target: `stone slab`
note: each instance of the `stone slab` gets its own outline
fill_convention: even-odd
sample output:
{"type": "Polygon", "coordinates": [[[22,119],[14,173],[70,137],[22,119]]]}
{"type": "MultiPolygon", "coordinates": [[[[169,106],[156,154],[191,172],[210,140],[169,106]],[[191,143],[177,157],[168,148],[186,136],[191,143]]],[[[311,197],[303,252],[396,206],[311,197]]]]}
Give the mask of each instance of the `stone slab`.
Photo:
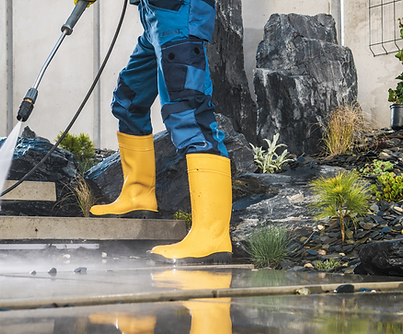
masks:
{"type": "MultiPolygon", "coordinates": [[[[2,195],[1,200],[7,200],[30,201],[50,201],[54,202],[57,200],[56,193],[56,187],[54,182],[27,181],[24,181],[22,184],[3,196],[2,195]]],[[[18,181],[8,180],[5,183],[4,189],[8,189],[8,188],[13,185],[18,181]]]]}
{"type": "Polygon", "coordinates": [[[186,235],[186,228],[185,221],[179,220],[137,219],[109,218],[60,217],[42,217],[0,216],[0,238],[4,240],[47,240],[51,239],[89,240],[182,240],[186,235]]]}

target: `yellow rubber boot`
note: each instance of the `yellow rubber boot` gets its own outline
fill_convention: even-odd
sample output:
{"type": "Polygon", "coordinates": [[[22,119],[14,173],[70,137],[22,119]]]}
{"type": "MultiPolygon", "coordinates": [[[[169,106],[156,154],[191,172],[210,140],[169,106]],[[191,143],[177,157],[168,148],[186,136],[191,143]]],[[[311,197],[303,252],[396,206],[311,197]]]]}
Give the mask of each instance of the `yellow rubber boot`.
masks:
{"type": "MultiPolygon", "coordinates": [[[[230,315],[231,298],[208,298],[204,299],[192,299],[180,303],[188,309],[191,315],[191,323],[190,334],[203,334],[207,333],[222,334],[232,334],[232,323],[230,315]]],[[[219,272],[201,271],[188,271],[175,269],[171,271],[165,271],[151,274],[155,286],[160,287],[188,290],[213,289],[211,290],[224,289],[229,289],[231,284],[232,274],[230,271],[219,272]]]]}
{"type": "Polygon", "coordinates": [[[157,320],[156,316],[152,315],[148,316],[136,316],[130,313],[123,313],[119,312],[111,313],[102,312],[102,313],[91,314],[89,317],[90,322],[94,324],[108,324],[113,325],[120,330],[122,334],[154,334],[154,330],[157,320]]]}
{"type": "Polygon", "coordinates": [[[192,211],[192,227],[185,239],[178,243],[170,245],[154,247],[151,252],[151,256],[154,261],[175,264],[198,263],[230,263],[232,258],[232,247],[229,232],[229,228],[232,206],[232,194],[230,160],[221,156],[203,153],[187,154],[187,160],[190,196],[192,211]]]}
{"type": "Polygon", "coordinates": [[[98,216],[133,216],[133,212],[146,211],[158,212],[155,191],[155,157],[153,139],[153,135],[141,136],[137,136],[129,135],[118,132],[117,134],[124,180],[120,196],[111,204],[93,206],[90,210],[91,214],[98,216]]]}

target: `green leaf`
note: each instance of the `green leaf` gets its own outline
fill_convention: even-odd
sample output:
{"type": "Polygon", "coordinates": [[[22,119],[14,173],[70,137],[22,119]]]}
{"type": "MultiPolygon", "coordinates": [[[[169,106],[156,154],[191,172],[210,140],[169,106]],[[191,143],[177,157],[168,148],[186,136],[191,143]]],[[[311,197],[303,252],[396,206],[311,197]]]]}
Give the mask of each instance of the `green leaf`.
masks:
{"type": "Polygon", "coordinates": [[[399,50],[395,56],[397,58],[401,61],[402,61],[403,54],[403,50],[400,50],[400,52],[399,50]]]}
{"type": "Polygon", "coordinates": [[[348,239],[353,239],[353,234],[351,230],[347,228],[346,227],[345,233],[348,239]]]}

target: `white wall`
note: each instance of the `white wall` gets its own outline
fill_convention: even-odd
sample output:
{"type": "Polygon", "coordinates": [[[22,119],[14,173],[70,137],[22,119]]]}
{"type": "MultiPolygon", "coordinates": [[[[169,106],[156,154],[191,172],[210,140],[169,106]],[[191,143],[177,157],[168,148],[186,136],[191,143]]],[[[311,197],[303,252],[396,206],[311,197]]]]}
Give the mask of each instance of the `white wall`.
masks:
{"type": "MultiPolygon", "coordinates": [[[[38,88],[39,94],[32,114],[24,125],[28,126],[40,136],[53,140],[69,123],[82,101],[96,74],[93,68],[94,50],[94,20],[95,6],[100,6],[100,57],[102,61],[106,53],[118,23],[124,1],[119,1],[112,7],[107,1],[98,1],[85,11],[75,27],[72,35],[66,37],[49,66],[38,88]]],[[[61,27],[74,9],[74,1],[62,1],[26,0],[26,2],[14,1],[13,30],[14,47],[13,51],[14,63],[14,79],[13,96],[14,114],[17,114],[19,105],[28,90],[33,84],[41,68],[61,34],[61,27]]],[[[110,103],[119,72],[125,66],[142,30],[137,11],[137,7],[128,5],[125,21],[112,54],[100,80],[100,113],[101,140],[97,147],[117,149],[116,133],[117,129],[117,121],[110,112],[110,103]]],[[[87,133],[94,137],[94,108],[96,96],[92,96],[70,132],[77,134],[82,132],[87,133]]],[[[152,109],[154,132],[165,129],[161,120],[158,99],[152,109]]],[[[0,136],[4,136],[12,130],[6,128],[5,113],[0,111],[1,122],[0,136]]],[[[6,63],[3,47],[1,51],[0,65],[2,70],[1,85],[4,88],[5,76],[3,69],[6,63]]],[[[5,30],[1,29],[0,42],[4,46],[5,30]]],[[[2,88],[0,94],[4,95],[6,90],[2,88]]],[[[3,18],[0,23],[4,27],[3,18]]]]}
{"type": "Polygon", "coordinates": [[[7,15],[6,10],[6,1],[0,1],[0,63],[0,101],[2,101],[0,105],[0,136],[6,133],[7,129],[7,46],[6,23],[6,19],[7,15]]]}
{"type": "MultiPolygon", "coordinates": [[[[38,88],[39,94],[32,115],[24,125],[28,126],[40,136],[53,140],[68,124],[92,79],[92,66],[92,10],[87,10],[71,36],[67,36],[48,68],[38,88]]],[[[51,1],[25,0],[24,2],[14,1],[14,48],[13,52],[14,60],[14,111],[16,115],[20,103],[26,92],[33,84],[41,68],[61,34],[61,28],[74,6],[70,1],[51,1]]],[[[91,119],[91,103],[84,109],[77,123],[72,129],[72,133],[89,132],[92,126],[91,119]]]]}
{"type": "MultiPolygon", "coordinates": [[[[385,45],[391,53],[386,55],[381,55],[373,56],[369,47],[369,26],[368,1],[345,1],[345,45],[349,46],[352,50],[358,75],[358,100],[363,109],[376,127],[390,127],[390,102],[388,102],[388,88],[396,88],[397,80],[394,78],[403,71],[403,67],[394,55],[395,46],[391,44],[385,45]]],[[[395,22],[391,14],[391,10],[384,8],[385,20],[383,29],[384,39],[392,38],[391,28],[395,22]]],[[[371,22],[372,28],[372,42],[379,38],[381,33],[380,18],[371,22]]],[[[396,8],[397,13],[402,12],[403,6],[399,1],[396,8]]],[[[397,43],[402,46],[400,39],[397,43]]],[[[381,51],[376,49],[374,50],[377,52],[381,51]]]]}
{"type": "MultiPolygon", "coordinates": [[[[352,49],[358,74],[358,99],[364,110],[379,127],[388,127],[390,123],[389,101],[387,103],[387,89],[396,85],[395,77],[402,72],[403,68],[393,54],[374,57],[369,49],[368,10],[368,0],[347,1],[343,0],[296,0],[292,1],[274,0],[243,0],[245,67],[251,85],[257,45],[262,39],[264,26],[272,13],[295,13],[313,15],[320,13],[331,13],[339,23],[342,15],[345,23],[343,27],[337,26],[339,34],[343,28],[345,35],[344,44],[352,49]],[[344,14],[339,16],[341,3],[344,3],[344,14]]],[[[51,63],[38,89],[39,95],[32,115],[25,125],[29,125],[38,135],[52,140],[67,126],[85,95],[95,75],[93,59],[97,56],[94,52],[94,48],[97,44],[95,22],[97,5],[100,13],[100,58],[103,59],[116,28],[124,0],[115,2],[112,7],[110,0],[102,0],[97,2],[86,10],[76,26],[72,35],[67,37],[51,63]]],[[[22,1],[6,0],[0,2],[0,100],[2,104],[0,111],[0,136],[6,136],[12,129],[7,124],[7,92],[12,92],[13,98],[14,115],[16,115],[22,98],[35,81],[41,67],[61,34],[60,29],[74,8],[73,0],[28,0],[22,1]],[[7,54],[6,49],[7,25],[6,7],[7,1],[11,1],[13,5],[13,60],[14,64],[13,87],[7,87],[7,54]]],[[[139,20],[136,6],[128,6],[124,25],[114,50],[100,82],[100,92],[91,98],[73,128],[72,133],[86,132],[96,139],[98,130],[94,115],[99,112],[101,137],[97,147],[117,149],[116,133],[117,129],[117,120],[110,114],[110,102],[119,71],[125,66],[142,30],[139,20]]],[[[155,133],[165,128],[161,121],[158,100],[153,108],[153,122],[155,133]]],[[[372,25],[379,23],[375,20],[372,25]]]]}

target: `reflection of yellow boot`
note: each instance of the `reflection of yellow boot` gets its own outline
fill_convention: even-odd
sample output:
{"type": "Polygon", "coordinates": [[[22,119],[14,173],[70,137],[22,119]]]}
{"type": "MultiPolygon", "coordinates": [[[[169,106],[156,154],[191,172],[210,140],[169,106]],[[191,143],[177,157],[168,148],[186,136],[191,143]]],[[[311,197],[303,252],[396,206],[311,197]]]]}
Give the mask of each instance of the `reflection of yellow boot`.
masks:
{"type": "Polygon", "coordinates": [[[175,263],[175,264],[186,263],[227,263],[231,262],[232,254],[232,247],[229,232],[229,227],[232,205],[232,195],[230,161],[229,159],[216,155],[201,153],[187,155],[187,161],[190,193],[192,212],[192,227],[190,232],[181,242],[171,245],[154,247],[151,252],[153,260],[160,262],[175,263]]]}
{"type": "Polygon", "coordinates": [[[153,285],[157,287],[169,287],[183,290],[204,289],[226,289],[230,287],[232,276],[231,271],[222,271],[212,272],[200,270],[194,271],[182,270],[178,270],[168,270],[161,272],[153,273],[152,275],[153,285]]]}
{"type": "MultiPolygon", "coordinates": [[[[215,299],[208,298],[206,299],[197,299],[181,302],[182,305],[189,309],[191,316],[191,325],[190,334],[204,334],[208,333],[221,334],[228,334],[232,333],[232,324],[230,314],[231,298],[219,298],[215,299]]],[[[177,288],[185,290],[202,289],[229,289],[232,278],[232,272],[226,272],[191,271],[179,270],[173,270],[154,274],[152,276],[154,284],[159,287],[168,287],[177,288]]]]}
{"type": "Polygon", "coordinates": [[[157,212],[157,203],[155,193],[155,157],[153,139],[153,135],[143,136],[134,136],[118,132],[117,134],[118,138],[123,174],[124,179],[121,193],[117,200],[110,204],[93,206],[90,211],[94,215],[98,216],[105,215],[124,215],[136,211],[150,211],[157,212]]]}
{"type": "Polygon", "coordinates": [[[108,313],[99,313],[93,314],[89,316],[91,323],[96,324],[111,324],[121,331],[122,334],[153,334],[155,326],[157,320],[155,316],[147,316],[137,317],[129,313],[108,313]]]}
{"type": "Polygon", "coordinates": [[[191,328],[189,334],[203,334],[207,333],[222,334],[232,334],[232,323],[230,315],[231,298],[222,298],[218,300],[205,299],[204,301],[200,300],[196,300],[183,302],[183,305],[190,310],[191,318],[191,328]]]}

